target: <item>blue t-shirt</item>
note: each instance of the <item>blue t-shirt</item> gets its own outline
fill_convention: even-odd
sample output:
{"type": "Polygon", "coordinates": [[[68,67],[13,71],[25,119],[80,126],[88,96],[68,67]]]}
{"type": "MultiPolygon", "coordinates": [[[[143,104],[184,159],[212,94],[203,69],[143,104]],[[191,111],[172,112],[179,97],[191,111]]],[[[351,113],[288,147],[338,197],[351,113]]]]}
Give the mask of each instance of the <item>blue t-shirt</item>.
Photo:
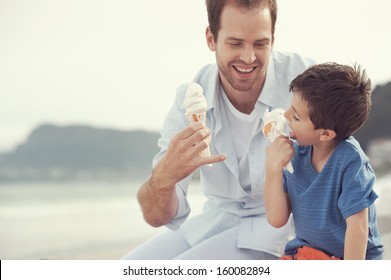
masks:
{"type": "Polygon", "coordinates": [[[295,142],[295,155],[292,161],[294,173],[284,172],[284,190],[288,193],[295,225],[296,237],[287,243],[285,250],[285,254],[294,254],[297,249],[305,245],[316,248],[339,258],[343,258],[344,252],[344,243],[346,227],[346,218],[368,207],[369,236],[367,248],[366,259],[382,259],[384,250],[376,222],[376,211],[374,203],[378,196],[374,191],[375,175],[367,157],[362,150],[359,144],[354,138],[350,138],[338,144],[321,172],[316,172],[312,165],[311,160],[312,146],[299,146],[295,142]]]}

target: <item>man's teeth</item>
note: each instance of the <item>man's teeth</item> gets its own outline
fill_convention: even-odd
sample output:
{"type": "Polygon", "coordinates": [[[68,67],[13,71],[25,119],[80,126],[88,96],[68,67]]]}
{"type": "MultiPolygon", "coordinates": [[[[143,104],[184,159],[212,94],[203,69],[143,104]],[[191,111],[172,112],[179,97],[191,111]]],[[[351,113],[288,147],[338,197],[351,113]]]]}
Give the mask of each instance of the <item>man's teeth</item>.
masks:
{"type": "Polygon", "coordinates": [[[236,69],[240,72],[249,73],[253,71],[255,69],[253,68],[246,68],[236,67],[236,69]]]}

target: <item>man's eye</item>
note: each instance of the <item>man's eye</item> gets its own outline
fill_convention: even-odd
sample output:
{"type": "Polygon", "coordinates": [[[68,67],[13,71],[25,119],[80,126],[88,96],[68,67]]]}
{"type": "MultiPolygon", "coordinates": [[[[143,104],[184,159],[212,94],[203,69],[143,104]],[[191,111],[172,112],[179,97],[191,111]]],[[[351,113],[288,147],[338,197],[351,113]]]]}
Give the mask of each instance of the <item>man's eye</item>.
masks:
{"type": "Polygon", "coordinates": [[[260,47],[266,47],[270,45],[270,41],[266,40],[261,40],[263,41],[259,41],[255,42],[255,46],[260,47]]]}
{"type": "Polygon", "coordinates": [[[266,46],[269,44],[265,43],[257,43],[256,46],[257,47],[261,48],[266,46]]]}
{"type": "Polygon", "coordinates": [[[241,42],[230,42],[228,43],[230,46],[237,47],[241,46],[241,42]]]}

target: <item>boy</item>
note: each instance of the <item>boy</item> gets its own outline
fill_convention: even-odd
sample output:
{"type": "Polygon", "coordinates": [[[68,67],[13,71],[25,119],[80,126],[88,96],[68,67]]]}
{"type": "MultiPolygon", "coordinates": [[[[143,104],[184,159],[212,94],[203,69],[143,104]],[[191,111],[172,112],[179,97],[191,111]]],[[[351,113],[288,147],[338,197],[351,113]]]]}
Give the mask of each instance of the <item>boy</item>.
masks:
{"type": "Polygon", "coordinates": [[[374,201],[378,197],[374,191],[375,174],[359,144],[351,135],[363,125],[367,119],[371,106],[371,83],[359,66],[352,67],[335,63],[326,63],[312,66],[294,79],[289,86],[293,95],[290,109],[284,113],[291,131],[290,138],[296,140],[295,144],[287,137],[281,136],[274,141],[267,150],[266,172],[264,196],[267,218],[271,225],[278,228],[286,224],[292,212],[295,223],[296,237],[287,243],[283,259],[320,259],[325,258],[338,259],[383,259],[383,247],[377,227],[374,201]],[[283,167],[292,159],[294,173],[283,172],[283,167]]]}

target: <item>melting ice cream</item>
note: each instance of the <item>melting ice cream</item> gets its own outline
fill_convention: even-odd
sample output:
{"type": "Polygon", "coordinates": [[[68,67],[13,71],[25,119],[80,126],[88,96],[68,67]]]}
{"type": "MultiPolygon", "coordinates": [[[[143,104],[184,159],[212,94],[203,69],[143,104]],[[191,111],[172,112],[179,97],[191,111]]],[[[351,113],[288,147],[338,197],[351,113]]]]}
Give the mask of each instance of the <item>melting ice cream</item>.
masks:
{"type": "MultiPolygon", "coordinates": [[[[205,124],[206,122],[206,114],[207,104],[202,87],[198,83],[192,82],[187,86],[186,96],[183,105],[185,108],[185,114],[190,123],[199,121],[205,124]]],[[[209,147],[200,153],[203,156],[210,156],[210,152],[209,147]]],[[[210,137],[208,140],[210,141],[210,137]]]]}
{"type": "MultiPolygon", "coordinates": [[[[281,135],[283,135],[287,136],[288,125],[284,116],[285,110],[281,108],[279,108],[269,112],[267,109],[263,116],[263,121],[264,125],[262,130],[264,135],[272,142],[278,137],[281,135]]],[[[289,171],[292,174],[294,170],[290,161],[285,167],[285,169],[289,171]]]]}

